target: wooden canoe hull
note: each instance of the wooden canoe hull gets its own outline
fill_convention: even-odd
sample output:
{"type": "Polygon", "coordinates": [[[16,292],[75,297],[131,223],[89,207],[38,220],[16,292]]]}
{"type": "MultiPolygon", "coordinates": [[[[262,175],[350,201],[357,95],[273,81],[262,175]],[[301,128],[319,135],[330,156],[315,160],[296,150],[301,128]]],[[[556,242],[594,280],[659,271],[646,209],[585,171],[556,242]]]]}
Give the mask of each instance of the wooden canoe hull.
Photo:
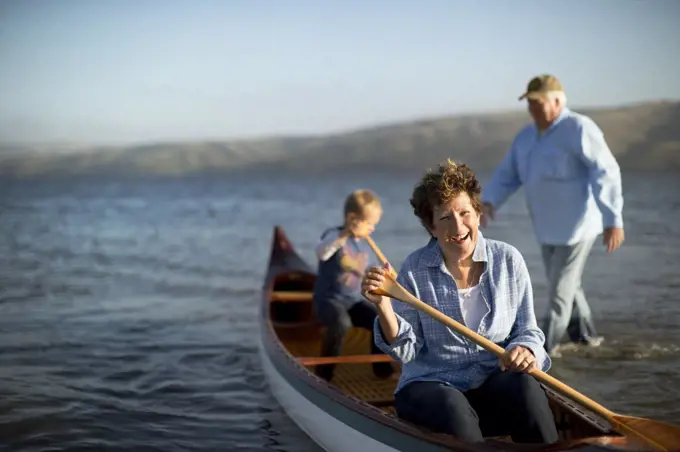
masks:
{"type": "Polygon", "coordinates": [[[426,452],[432,451],[442,452],[450,449],[428,444],[425,446],[411,436],[402,434],[397,430],[387,427],[384,423],[376,422],[372,417],[385,415],[380,409],[367,406],[362,408],[374,410],[373,416],[368,416],[349,404],[340,402],[334,390],[322,390],[317,381],[300,377],[300,370],[290,363],[286,363],[284,358],[275,351],[267,348],[263,340],[260,346],[261,362],[273,394],[286,413],[311,439],[325,450],[332,452],[338,452],[354,450],[363,451],[392,451],[415,450],[426,452]],[[407,448],[403,447],[409,442],[412,444],[407,448]]]}
{"type": "MultiPolygon", "coordinates": [[[[472,451],[476,452],[505,450],[528,451],[593,451],[640,450],[612,430],[607,422],[577,406],[546,388],[562,440],[556,445],[523,445],[511,443],[506,439],[488,439],[484,444],[472,444],[459,441],[451,436],[432,433],[397,418],[391,403],[395,383],[370,378],[370,364],[338,364],[332,385],[315,376],[301,358],[318,352],[318,341],[322,328],[314,321],[313,304],[308,297],[317,274],[296,252],[280,227],[275,227],[271,253],[263,288],[263,296],[260,311],[260,332],[259,349],[260,359],[272,393],[285,411],[302,430],[327,451],[369,450],[374,451],[472,451]]],[[[343,343],[343,355],[359,354],[368,349],[368,335],[359,331],[350,331],[348,342],[343,343]]]]}

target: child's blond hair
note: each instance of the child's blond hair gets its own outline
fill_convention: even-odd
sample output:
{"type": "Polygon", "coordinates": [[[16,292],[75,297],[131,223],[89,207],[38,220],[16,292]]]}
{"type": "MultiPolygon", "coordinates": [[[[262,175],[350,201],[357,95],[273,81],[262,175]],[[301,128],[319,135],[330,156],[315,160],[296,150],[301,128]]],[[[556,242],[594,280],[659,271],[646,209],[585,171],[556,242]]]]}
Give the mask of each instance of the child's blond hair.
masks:
{"type": "Polygon", "coordinates": [[[347,196],[344,206],[344,214],[347,215],[351,213],[361,216],[363,215],[366,208],[370,206],[380,209],[382,208],[379,197],[372,191],[367,189],[357,189],[347,196]]]}

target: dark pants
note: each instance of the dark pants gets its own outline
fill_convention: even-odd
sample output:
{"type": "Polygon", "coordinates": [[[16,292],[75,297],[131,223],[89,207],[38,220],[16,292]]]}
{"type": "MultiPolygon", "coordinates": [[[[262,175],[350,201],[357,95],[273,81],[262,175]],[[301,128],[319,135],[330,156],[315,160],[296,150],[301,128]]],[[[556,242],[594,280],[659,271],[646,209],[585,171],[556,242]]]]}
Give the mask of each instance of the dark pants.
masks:
{"type": "Polygon", "coordinates": [[[484,437],[510,435],[514,442],[533,443],[555,443],[558,439],[558,434],[545,392],[536,380],[528,374],[507,371],[493,374],[478,388],[463,392],[438,382],[413,382],[401,389],[395,396],[395,407],[398,415],[405,420],[439,433],[448,433],[463,441],[482,442],[484,437]]]}
{"type": "MultiPolygon", "coordinates": [[[[337,301],[331,300],[326,300],[316,304],[317,316],[320,322],[327,327],[322,341],[321,356],[340,356],[343,338],[352,326],[364,328],[371,332],[371,354],[382,354],[381,350],[376,346],[373,337],[373,327],[377,312],[375,306],[366,301],[361,301],[355,304],[349,309],[337,301]]],[[[390,363],[373,363],[373,373],[380,378],[387,378],[394,372],[390,363]]],[[[335,367],[334,363],[316,366],[316,374],[329,382],[332,378],[335,367]]]]}

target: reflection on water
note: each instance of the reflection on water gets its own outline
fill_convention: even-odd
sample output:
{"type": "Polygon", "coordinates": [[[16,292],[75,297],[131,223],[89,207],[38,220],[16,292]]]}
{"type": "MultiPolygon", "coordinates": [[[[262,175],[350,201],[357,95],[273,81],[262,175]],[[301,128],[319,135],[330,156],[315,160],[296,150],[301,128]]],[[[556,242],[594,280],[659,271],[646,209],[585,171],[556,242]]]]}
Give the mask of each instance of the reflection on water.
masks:
{"type": "MultiPolygon", "coordinates": [[[[374,189],[382,196],[386,211],[374,238],[395,265],[427,239],[406,203],[416,178],[363,175],[327,180],[294,180],[274,175],[249,175],[236,178],[207,177],[176,180],[33,182],[4,183],[0,196],[0,436],[10,450],[255,450],[317,451],[317,447],[285,416],[268,391],[256,353],[256,310],[274,224],[281,224],[303,256],[311,262],[313,247],[322,229],[338,222],[345,193],[362,186],[374,189]]],[[[553,367],[556,376],[614,411],[680,422],[680,391],[676,385],[680,369],[680,276],[673,265],[680,257],[680,213],[667,207],[680,205],[680,198],[672,175],[626,177],[626,244],[611,256],[596,248],[588,264],[585,287],[605,343],[595,350],[568,346],[553,367]]],[[[514,197],[485,235],[511,242],[523,252],[534,280],[537,315],[545,315],[545,284],[539,251],[533,239],[521,196],[514,197]]]]}

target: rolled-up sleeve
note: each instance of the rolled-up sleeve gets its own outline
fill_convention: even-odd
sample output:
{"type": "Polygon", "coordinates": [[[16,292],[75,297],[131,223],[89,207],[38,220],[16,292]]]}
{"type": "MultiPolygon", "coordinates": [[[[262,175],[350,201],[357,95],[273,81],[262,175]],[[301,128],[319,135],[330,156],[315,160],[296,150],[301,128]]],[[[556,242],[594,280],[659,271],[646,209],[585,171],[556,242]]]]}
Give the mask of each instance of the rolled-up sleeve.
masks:
{"type": "Polygon", "coordinates": [[[517,284],[517,290],[516,294],[519,300],[519,304],[515,321],[511,330],[510,341],[506,347],[508,350],[518,346],[522,346],[530,350],[534,355],[536,359],[537,365],[541,370],[546,371],[551,367],[551,360],[543,347],[545,340],[544,334],[537,325],[534,309],[533,294],[532,286],[529,272],[523,257],[519,255],[514,258],[514,267],[517,284]]]}
{"type": "Polygon", "coordinates": [[[623,228],[623,217],[622,212],[624,202],[622,192],[622,182],[620,168],[616,159],[610,149],[600,128],[594,122],[584,122],[580,130],[580,157],[588,168],[590,185],[596,202],[601,212],[605,228],[614,227],[623,228]]]}
{"type": "MultiPolygon", "coordinates": [[[[406,363],[414,359],[417,355],[423,344],[423,338],[421,325],[417,310],[409,305],[405,303],[392,299],[393,308],[399,325],[398,335],[392,344],[388,344],[384,339],[378,317],[376,317],[374,324],[374,338],[376,346],[381,349],[384,353],[399,361],[406,363]]],[[[415,282],[411,273],[406,269],[402,269],[396,280],[408,291],[415,296],[418,296],[415,290],[415,282]]]]}
{"type": "Polygon", "coordinates": [[[521,182],[517,171],[516,156],[516,145],[514,141],[512,146],[494,172],[491,179],[483,189],[481,198],[482,202],[491,204],[496,212],[499,210],[510,196],[514,194],[521,186],[521,182]]]}

